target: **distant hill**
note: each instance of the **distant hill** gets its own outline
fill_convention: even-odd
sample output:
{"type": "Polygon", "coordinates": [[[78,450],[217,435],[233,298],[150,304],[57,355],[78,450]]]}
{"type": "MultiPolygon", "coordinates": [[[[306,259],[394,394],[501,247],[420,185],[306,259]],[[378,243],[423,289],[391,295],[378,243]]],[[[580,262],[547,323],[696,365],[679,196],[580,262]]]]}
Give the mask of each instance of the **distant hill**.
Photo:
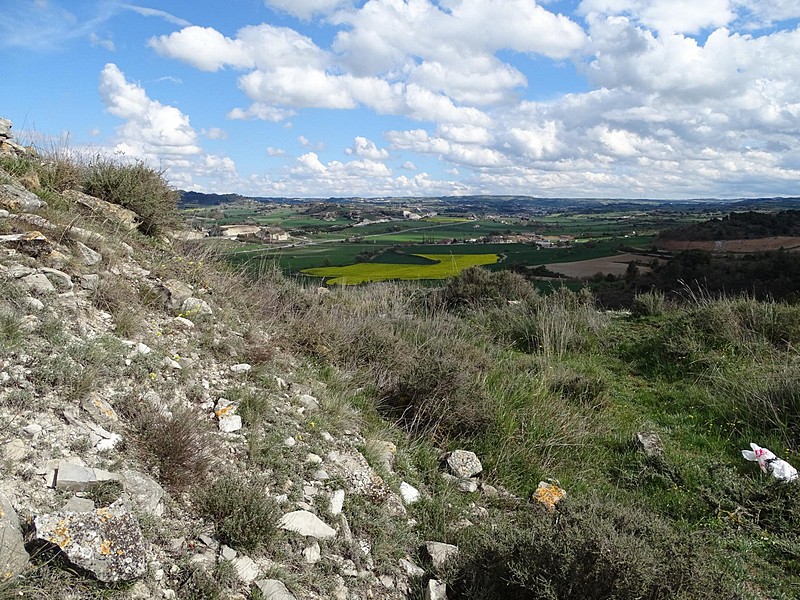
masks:
{"type": "Polygon", "coordinates": [[[665,231],[660,234],[660,240],[685,240],[705,241],[728,240],[749,240],[781,236],[795,237],[800,236],[800,209],[768,213],[751,211],[743,212],[734,212],[723,218],[715,219],[665,231]]]}

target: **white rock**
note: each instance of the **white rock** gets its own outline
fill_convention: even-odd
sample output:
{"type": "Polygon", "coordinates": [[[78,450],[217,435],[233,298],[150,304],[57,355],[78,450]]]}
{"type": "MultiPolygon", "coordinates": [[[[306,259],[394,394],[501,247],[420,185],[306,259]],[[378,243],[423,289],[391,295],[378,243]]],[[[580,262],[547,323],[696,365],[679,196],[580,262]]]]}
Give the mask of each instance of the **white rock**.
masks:
{"type": "Polygon", "coordinates": [[[226,415],[220,418],[218,425],[220,431],[227,433],[231,433],[242,429],[242,420],[241,416],[233,414],[234,415],[226,415]]]}
{"type": "Polygon", "coordinates": [[[185,329],[190,330],[194,328],[195,326],[194,322],[186,318],[178,316],[174,318],[174,322],[181,327],[185,329]]]}
{"type": "Polygon", "coordinates": [[[412,562],[406,559],[400,559],[400,565],[409,577],[422,577],[425,573],[424,569],[423,569],[412,562]]]}
{"type": "Polygon", "coordinates": [[[289,447],[294,447],[297,443],[298,442],[294,438],[290,436],[283,440],[283,442],[284,446],[289,447]]]}
{"type": "Polygon", "coordinates": [[[135,352],[140,355],[147,355],[151,353],[152,349],[147,345],[143,343],[139,342],[136,346],[135,348],[135,352]]]}
{"type": "Polygon", "coordinates": [[[42,295],[55,293],[56,289],[47,277],[43,274],[39,273],[35,273],[22,278],[21,281],[24,286],[29,290],[34,293],[42,295]]]}
{"type": "Polygon", "coordinates": [[[247,585],[249,585],[258,578],[259,572],[258,566],[250,557],[244,556],[240,556],[230,561],[235,569],[240,580],[247,585]]]}
{"type": "Polygon", "coordinates": [[[32,423],[22,428],[22,431],[30,438],[35,438],[39,437],[43,430],[42,426],[36,423],[32,423]]]}
{"type": "Polygon", "coordinates": [[[416,502],[420,499],[420,492],[414,487],[406,482],[402,482],[400,486],[400,493],[404,503],[408,505],[412,504],[416,502]]]}
{"type": "Polygon", "coordinates": [[[3,445],[3,456],[6,460],[13,461],[20,461],[27,455],[30,448],[29,444],[21,439],[17,438],[11,440],[3,445]]]}
{"type": "Polygon", "coordinates": [[[446,589],[446,583],[434,579],[429,580],[424,593],[424,600],[447,600],[446,589]]]}
{"type": "Polygon", "coordinates": [[[244,373],[249,372],[252,368],[251,364],[244,363],[241,363],[230,366],[230,370],[235,373],[244,373]]]}
{"type": "Polygon", "coordinates": [[[122,440],[122,436],[115,433],[111,433],[110,437],[102,439],[98,442],[95,446],[98,451],[106,451],[114,449],[122,440]]]}
{"type": "Polygon", "coordinates": [[[190,297],[182,302],[182,312],[187,316],[207,315],[209,316],[213,314],[213,311],[210,305],[204,300],[192,297],[190,297]]]}
{"type": "Polygon", "coordinates": [[[228,560],[230,561],[236,558],[237,552],[228,546],[223,544],[220,550],[220,555],[223,560],[228,560]]]}
{"type": "Polygon", "coordinates": [[[258,580],[255,584],[261,592],[262,596],[265,600],[296,600],[295,596],[291,594],[284,584],[277,580],[271,579],[269,580],[258,580]]]}
{"type": "Polygon", "coordinates": [[[434,567],[437,568],[441,567],[451,559],[457,555],[459,551],[457,547],[453,545],[434,541],[425,542],[426,549],[434,567]]]}
{"type": "Polygon", "coordinates": [[[329,526],[312,513],[304,510],[299,510],[285,514],[279,522],[278,527],[285,530],[294,532],[304,536],[320,539],[328,539],[336,536],[336,530],[329,526]]]}
{"type": "Polygon", "coordinates": [[[338,489],[333,492],[330,498],[329,507],[328,513],[332,516],[338,516],[342,512],[345,495],[345,490],[338,489]]]}
{"type": "Polygon", "coordinates": [[[298,399],[301,404],[308,410],[315,410],[319,408],[319,403],[316,397],[307,394],[302,394],[298,399]]]}
{"type": "Polygon", "coordinates": [[[309,564],[316,564],[320,560],[321,556],[321,550],[318,542],[314,540],[314,543],[304,549],[302,553],[306,563],[309,564]]]}
{"type": "Polygon", "coordinates": [[[319,455],[312,453],[308,453],[305,462],[311,464],[320,464],[323,462],[322,459],[319,455]]]}
{"type": "Polygon", "coordinates": [[[79,261],[85,265],[90,266],[95,265],[102,261],[102,255],[79,241],[76,241],[76,254],[79,261]]]}
{"type": "Polygon", "coordinates": [[[447,459],[447,464],[453,474],[456,476],[464,479],[472,477],[482,472],[482,465],[476,454],[470,451],[460,450],[455,450],[448,455],[447,459]]]}

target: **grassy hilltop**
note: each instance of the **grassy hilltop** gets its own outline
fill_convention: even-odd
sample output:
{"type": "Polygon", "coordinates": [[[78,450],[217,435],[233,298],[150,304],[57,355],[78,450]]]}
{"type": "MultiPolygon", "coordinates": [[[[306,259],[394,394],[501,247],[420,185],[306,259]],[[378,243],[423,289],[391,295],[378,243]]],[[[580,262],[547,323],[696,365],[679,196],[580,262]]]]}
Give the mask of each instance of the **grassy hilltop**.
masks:
{"type": "MultiPolygon", "coordinates": [[[[638,292],[631,312],[600,311],[591,293],[563,288],[544,296],[519,274],[472,267],[434,287],[399,281],[323,289],[270,268],[238,270],[187,242],[168,239],[177,224],[176,196],[156,172],[142,165],[29,156],[0,158],[4,182],[20,182],[49,204],[39,213],[58,228],[45,234],[64,243],[80,209],[67,190],[77,189],[139,214],[138,230],[122,234],[100,219],[88,223],[107,238],[130,245],[137,265],[151,276],[186,281],[214,306],[214,317],[199,318],[191,336],[177,333],[144,281],[104,261],[100,284],[86,299],[110,318],[109,331],[73,349],[65,312],[31,330],[20,291],[4,282],[0,296],[0,364],[13,364],[23,352],[32,355],[34,387],[0,392],[3,416],[48,411],[48,399],[72,405],[115,381],[131,381],[136,391],[115,400],[127,444],[107,465],[129,462],[150,466],[172,500],[165,521],[148,516],[145,533],[154,548],[167,547],[181,523],[192,523],[238,550],[275,565],[270,574],[285,581],[297,598],[334,598],[342,560],[362,561],[363,576],[347,579],[351,597],[421,597],[430,577],[445,582],[451,599],[716,598],[795,598],[800,592],[800,490],[797,483],[779,484],[739,453],[753,441],[800,467],[800,305],[687,291],[679,301],[659,292],[638,292]],[[279,495],[300,501],[311,476],[304,456],[282,442],[289,436],[303,449],[323,456],[322,430],[355,447],[391,490],[406,481],[422,492],[399,516],[368,495],[348,495],[344,509],[352,540],[322,542],[323,561],[312,567],[297,558],[304,545],[276,529],[279,495]],[[246,378],[215,391],[238,404],[245,427],[241,443],[225,440],[224,467],[207,469],[196,460],[216,426],[203,415],[204,381],[235,362],[254,366],[246,378]],[[443,451],[470,449],[482,460],[481,485],[463,492],[462,482],[441,476],[443,451]],[[130,365],[111,357],[122,339],[151,344],[159,357],[181,361],[171,348],[183,343],[191,362],[166,376],[158,360],[138,356],[130,365]],[[284,379],[321,397],[319,412],[280,412],[284,379]],[[140,401],[145,388],[176,399],[180,419],[167,420],[140,401]],[[568,493],[553,512],[531,498],[541,480],[555,483],[568,493]],[[427,539],[457,545],[458,557],[434,566],[419,548],[427,539]],[[427,569],[401,590],[399,560],[406,557],[427,569]],[[71,358],[59,366],[44,359],[60,343],[71,358]],[[647,432],[660,440],[660,448],[643,450],[636,437],[647,432]],[[358,559],[358,539],[367,541],[369,561],[358,559]],[[385,441],[396,447],[391,466],[385,461],[385,441]],[[396,588],[380,588],[380,576],[394,577],[396,588]]],[[[49,597],[130,598],[132,587],[98,587],[50,562],[37,563],[21,578],[0,585],[0,598],[49,597]]],[[[181,598],[258,598],[263,593],[239,581],[222,563],[205,568],[162,551],[160,561],[181,566],[166,578],[181,598]]],[[[0,221],[0,236],[30,231],[33,222],[12,213],[0,221]]],[[[142,581],[154,594],[162,587],[149,573],[142,581]]],[[[311,504],[323,515],[324,494],[311,504]]],[[[9,466],[7,480],[16,481],[17,467],[9,466]]],[[[0,263],[11,263],[16,255],[5,253],[0,263]]]]}

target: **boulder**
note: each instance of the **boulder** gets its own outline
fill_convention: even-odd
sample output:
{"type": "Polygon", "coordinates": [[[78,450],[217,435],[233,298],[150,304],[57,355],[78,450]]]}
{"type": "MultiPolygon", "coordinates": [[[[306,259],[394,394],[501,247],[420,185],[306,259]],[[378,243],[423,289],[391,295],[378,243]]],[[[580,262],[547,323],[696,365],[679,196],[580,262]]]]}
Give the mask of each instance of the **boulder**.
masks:
{"type": "Polygon", "coordinates": [[[74,286],[70,276],[62,271],[54,268],[43,267],[38,270],[47,277],[59,292],[66,292],[72,290],[74,286]]]}
{"type": "Polygon", "coordinates": [[[147,565],[144,541],[137,521],[124,505],[115,503],[107,507],[84,513],[64,512],[40,515],[34,518],[33,540],[57,546],[71,564],[88,572],[101,582],[111,583],[135,580],[145,573],[147,565]]]}
{"type": "Polygon", "coordinates": [[[35,273],[21,278],[21,283],[30,291],[36,294],[42,295],[52,294],[56,292],[56,288],[44,274],[40,273],[35,273]]]}
{"type": "Polygon", "coordinates": [[[482,472],[482,465],[476,454],[470,451],[460,450],[455,450],[448,455],[446,459],[447,464],[452,474],[460,478],[465,479],[478,475],[482,472]]]}
{"type": "Polygon", "coordinates": [[[33,230],[25,233],[17,234],[0,235],[0,245],[7,246],[30,256],[35,257],[48,254],[52,251],[53,247],[51,243],[46,236],[39,231],[33,230]]]}
{"type": "Polygon", "coordinates": [[[42,201],[39,197],[20,186],[8,184],[4,184],[0,186],[0,207],[13,212],[32,212],[38,210],[47,206],[46,202],[42,201]]]}
{"type": "Polygon", "coordinates": [[[209,316],[213,315],[213,311],[210,305],[204,300],[193,297],[188,297],[183,301],[181,306],[182,310],[182,315],[187,317],[194,318],[198,316],[209,316]]]}
{"type": "Polygon", "coordinates": [[[0,492],[0,589],[4,588],[2,583],[21,574],[28,567],[29,556],[25,548],[18,517],[10,502],[4,495],[0,492]]]}

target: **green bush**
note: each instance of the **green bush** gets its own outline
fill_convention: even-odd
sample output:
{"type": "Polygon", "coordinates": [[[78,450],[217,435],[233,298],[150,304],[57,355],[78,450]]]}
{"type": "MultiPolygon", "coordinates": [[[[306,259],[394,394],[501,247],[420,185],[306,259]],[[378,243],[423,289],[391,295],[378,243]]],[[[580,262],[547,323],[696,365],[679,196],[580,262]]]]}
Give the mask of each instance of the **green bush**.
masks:
{"type": "Polygon", "coordinates": [[[211,483],[208,487],[200,488],[195,497],[195,504],[200,514],[214,523],[217,537],[220,541],[233,547],[251,553],[258,552],[272,539],[276,531],[278,507],[266,490],[267,481],[262,477],[255,476],[251,477],[233,473],[226,473],[211,483]]]}
{"type": "Polygon", "coordinates": [[[178,192],[170,187],[163,177],[163,173],[159,172],[140,161],[129,164],[122,163],[116,160],[98,156],[86,166],[83,176],[82,186],[85,193],[134,211],[141,217],[140,229],[144,234],[153,236],[159,235],[177,224],[177,206],[179,198],[178,192]]]}
{"type": "Polygon", "coordinates": [[[536,507],[520,512],[503,522],[479,528],[468,528],[459,542],[460,558],[452,572],[444,574],[450,579],[454,598],[477,600],[501,598],[509,600],[550,599],[554,600],[696,598],[718,595],[728,598],[736,597],[732,583],[723,580],[711,546],[699,536],[690,536],[658,517],[629,506],[618,506],[611,499],[561,507],[553,513],[536,507]]]}
{"type": "Polygon", "coordinates": [[[530,301],[538,294],[535,290],[523,276],[506,270],[492,272],[479,267],[471,267],[464,270],[457,276],[449,280],[445,286],[433,294],[431,300],[434,305],[440,304],[449,309],[474,308],[505,304],[509,301],[530,301]]]}

